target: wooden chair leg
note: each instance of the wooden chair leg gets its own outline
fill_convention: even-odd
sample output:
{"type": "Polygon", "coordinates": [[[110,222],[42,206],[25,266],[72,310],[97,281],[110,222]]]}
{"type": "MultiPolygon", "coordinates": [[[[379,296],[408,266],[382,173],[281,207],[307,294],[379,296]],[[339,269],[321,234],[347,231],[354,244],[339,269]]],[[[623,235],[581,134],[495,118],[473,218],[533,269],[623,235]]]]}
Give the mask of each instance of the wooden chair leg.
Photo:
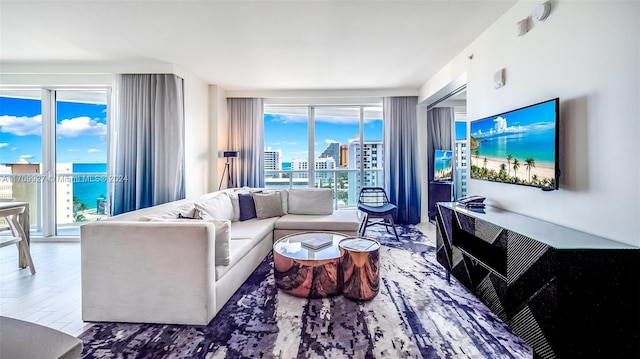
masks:
{"type": "Polygon", "coordinates": [[[24,238],[17,244],[22,247],[22,251],[24,254],[27,266],[28,266],[32,275],[36,273],[36,272],[30,252],[30,248],[29,245],[24,238]]]}
{"type": "Polygon", "coordinates": [[[26,239],[26,235],[22,227],[18,221],[18,217],[14,215],[9,218],[7,222],[11,228],[11,230],[14,235],[18,235],[21,239],[17,244],[21,250],[19,253],[22,252],[25,258],[27,264],[30,269],[32,275],[36,273],[32,258],[30,252],[30,248],[29,244],[26,239]]]}

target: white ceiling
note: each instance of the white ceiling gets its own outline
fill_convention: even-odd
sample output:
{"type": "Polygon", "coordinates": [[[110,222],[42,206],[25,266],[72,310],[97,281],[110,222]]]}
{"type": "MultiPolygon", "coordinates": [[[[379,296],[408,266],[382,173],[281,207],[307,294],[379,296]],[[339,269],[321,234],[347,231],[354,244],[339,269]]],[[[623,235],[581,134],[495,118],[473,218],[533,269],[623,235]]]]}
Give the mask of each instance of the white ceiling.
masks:
{"type": "Polygon", "coordinates": [[[70,1],[48,0],[33,1],[27,0],[12,1],[0,0],[0,60],[6,64],[174,64],[194,74],[206,82],[231,90],[354,90],[377,89],[416,89],[437,72],[513,5],[516,0],[458,0],[446,1],[424,0],[400,1],[246,1],[186,0],[108,1],[80,0],[70,1]]]}

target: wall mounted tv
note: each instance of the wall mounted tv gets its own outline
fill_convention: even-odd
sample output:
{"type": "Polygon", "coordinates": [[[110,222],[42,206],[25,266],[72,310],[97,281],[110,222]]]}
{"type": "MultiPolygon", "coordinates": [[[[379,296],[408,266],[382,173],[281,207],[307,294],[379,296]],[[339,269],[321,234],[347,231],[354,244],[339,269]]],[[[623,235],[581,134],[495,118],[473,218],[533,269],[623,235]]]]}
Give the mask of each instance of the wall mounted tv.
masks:
{"type": "Polygon", "coordinates": [[[453,152],[450,150],[444,150],[436,149],[434,156],[434,181],[448,181],[452,180],[452,170],[453,172],[452,160],[453,152]]]}
{"type": "Polygon", "coordinates": [[[469,158],[471,162],[471,178],[482,180],[538,187],[544,190],[558,189],[559,166],[558,159],[558,142],[559,98],[550,100],[471,122],[471,133],[469,158]]]}

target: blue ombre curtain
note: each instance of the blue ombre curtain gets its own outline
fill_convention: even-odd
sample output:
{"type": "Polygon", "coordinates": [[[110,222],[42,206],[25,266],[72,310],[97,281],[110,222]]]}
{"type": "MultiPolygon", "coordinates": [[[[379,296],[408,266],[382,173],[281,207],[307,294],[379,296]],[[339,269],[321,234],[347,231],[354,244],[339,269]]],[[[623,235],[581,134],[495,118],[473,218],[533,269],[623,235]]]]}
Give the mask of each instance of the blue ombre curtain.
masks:
{"type": "Polygon", "coordinates": [[[185,198],[184,113],[183,79],[173,74],[117,74],[114,92],[114,106],[110,140],[109,171],[112,180],[110,186],[111,216],[134,210],[185,198]]]}
{"type": "Polygon", "coordinates": [[[229,151],[239,151],[239,156],[235,161],[232,168],[232,176],[236,187],[264,187],[264,113],[263,104],[264,102],[262,98],[228,98],[227,103],[229,118],[229,151]]]}
{"type": "Polygon", "coordinates": [[[383,100],[385,129],[384,133],[385,139],[385,186],[390,202],[398,207],[396,222],[406,224],[416,224],[421,222],[421,192],[418,169],[417,109],[418,97],[385,97],[383,100]]]}

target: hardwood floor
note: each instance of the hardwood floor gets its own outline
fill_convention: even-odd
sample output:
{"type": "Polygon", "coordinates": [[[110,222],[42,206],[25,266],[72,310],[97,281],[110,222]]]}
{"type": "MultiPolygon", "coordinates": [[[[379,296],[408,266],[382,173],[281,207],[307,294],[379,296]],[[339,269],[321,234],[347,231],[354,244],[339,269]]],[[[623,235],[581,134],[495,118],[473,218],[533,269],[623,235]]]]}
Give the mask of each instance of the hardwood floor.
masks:
{"type": "MultiPolygon", "coordinates": [[[[0,250],[0,315],[36,323],[59,330],[74,336],[78,336],[90,327],[93,323],[84,323],[81,318],[81,283],[80,260],[80,242],[33,242],[31,246],[31,252],[36,270],[36,274],[32,276],[28,268],[19,270],[17,248],[13,246],[5,247],[0,250]]],[[[435,242],[435,226],[430,223],[421,223],[417,227],[431,239],[435,242]]]]}
{"type": "Polygon", "coordinates": [[[15,246],[4,247],[0,251],[0,315],[36,323],[62,331],[71,335],[78,336],[93,324],[83,322],[81,318],[80,243],[55,243],[33,242],[31,246],[31,252],[36,270],[36,274],[32,276],[28,269],[18,269],[18,252],[15,246]]]}

